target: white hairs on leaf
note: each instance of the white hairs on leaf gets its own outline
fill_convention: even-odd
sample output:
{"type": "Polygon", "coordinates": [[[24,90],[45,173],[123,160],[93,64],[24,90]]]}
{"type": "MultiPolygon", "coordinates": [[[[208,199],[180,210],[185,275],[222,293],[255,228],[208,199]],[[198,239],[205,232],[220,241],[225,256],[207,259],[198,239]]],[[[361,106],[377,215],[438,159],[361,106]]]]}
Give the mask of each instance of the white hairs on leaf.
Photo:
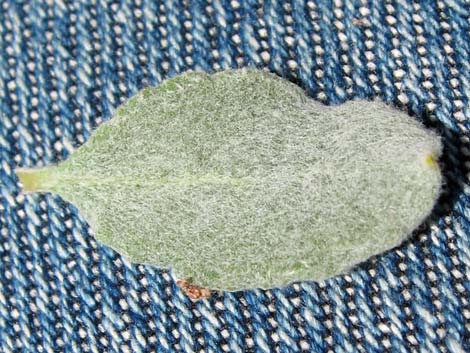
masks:
{"type": "Polygon", "coordinates": [[[142,90],[117,110],[115,117],[98,128],[89,140],[61,164],[43,169],[17,171],[26,191],[50,191],[58,194],[75,205],[90,223],[98,239],[135,261],[172,269],[179,278],[190,277],[196,284],[213,288],[229,290],[257,287],[274,287],[300,280],[320,280],[347,271],[351,266],[398,244],[420,224],[433,207],[441,188],[441,173],[436,161],[442,151],[439,137],[406,114],[379,102],[353,101],[337,106],[325,106],[308,98],[299,87],[274,75],[254,70],[230,70],[214,74],[186,73],[164,82],[157,87],[142,90]]]}

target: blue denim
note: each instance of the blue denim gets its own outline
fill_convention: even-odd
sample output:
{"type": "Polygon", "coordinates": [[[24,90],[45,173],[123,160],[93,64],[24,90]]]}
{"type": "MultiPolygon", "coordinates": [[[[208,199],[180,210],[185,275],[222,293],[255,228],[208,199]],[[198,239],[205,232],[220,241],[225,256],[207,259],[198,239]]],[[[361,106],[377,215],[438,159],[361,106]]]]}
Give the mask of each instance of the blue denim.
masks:
{"type": "Polygon", "coordinates": [[[0,0],[0,352],[465,352],[470,352],[470,6],[466,0],[412,1],[350,0],[281,1],[243,0],[172,1],[130,0],[22,1],[0,0]],[[209,71],[246,66],[264,68],[301,85],[312,97],[332,105],[356,98],[385,100],[442,133],[445,154],[440,161],[444,172],[445,190],[430,218],[402,245],[355,267],[350,273],[321,282],[300,282],[278,289],[216,293],[208,300],[192,301],[180,290],[171,271],[132,263],[96,241],[89,226],[74,206],[53,195],[25,196],[21,192],[13,169],[53,164],[68,157],[72,149],[87,140],[95,127],[110,117],[117,106],[142,88],[190,69],[209,71]]]}

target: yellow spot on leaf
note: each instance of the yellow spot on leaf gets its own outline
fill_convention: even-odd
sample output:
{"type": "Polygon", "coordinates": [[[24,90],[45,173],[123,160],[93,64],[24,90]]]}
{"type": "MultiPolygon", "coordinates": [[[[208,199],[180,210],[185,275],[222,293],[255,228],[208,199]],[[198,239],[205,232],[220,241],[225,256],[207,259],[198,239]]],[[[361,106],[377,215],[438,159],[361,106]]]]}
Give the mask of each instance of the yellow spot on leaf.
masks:
{"type": "Polygon", "coordinates": [[[436,157],[432,154],[430,154],[426,157],[425,162],[425,163],[434,169],[437,169],[438,167],[438,163],[437,165],[436,157]]]}

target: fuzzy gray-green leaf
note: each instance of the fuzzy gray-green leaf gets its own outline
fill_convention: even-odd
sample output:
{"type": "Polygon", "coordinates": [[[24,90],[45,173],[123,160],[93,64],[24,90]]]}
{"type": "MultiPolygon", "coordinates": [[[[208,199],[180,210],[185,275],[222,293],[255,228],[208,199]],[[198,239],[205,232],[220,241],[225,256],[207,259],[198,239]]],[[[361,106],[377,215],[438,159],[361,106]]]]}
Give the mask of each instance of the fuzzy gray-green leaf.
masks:
{"type": "Polygon", "coordinates": [[[299,280],[318,280],[346,271],[353,265],[397,244],[418,225],[430,211],[440,191],[441,173],[435,161],[441,150],[439,138],[407,115],[378,102],[350,102],[334,107],[325,106],[310,99],[295,85],[273,75],[251,70],[236,70],[213,74],[187,73],[140,92],[117,110],[115,117],[98,128],[90,139],[65,161],[56,166],[36,171],[20,171],[19,175],[28,190],[53,191],[74,204],[90,223],[99,240],[126,255],[132,260],[172,269],[179,278],[191,277],[197,285],[230,290],[253,287],[275,287],[299,280]]]}

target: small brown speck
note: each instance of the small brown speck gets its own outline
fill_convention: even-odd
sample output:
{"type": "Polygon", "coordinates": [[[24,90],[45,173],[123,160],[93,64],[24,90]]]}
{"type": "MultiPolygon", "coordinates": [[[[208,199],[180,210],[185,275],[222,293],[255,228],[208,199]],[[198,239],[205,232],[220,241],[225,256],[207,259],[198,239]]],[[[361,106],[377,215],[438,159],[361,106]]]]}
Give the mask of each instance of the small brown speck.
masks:
{"type": "Polygon", "coordinates": [[[189,279],[184,279],[180,280],[177,280],[177,284],[188,297],[193,300],[208,299],[211,295],[211,291],[210,289],[195,285],[191,283],[189,279]]]}

